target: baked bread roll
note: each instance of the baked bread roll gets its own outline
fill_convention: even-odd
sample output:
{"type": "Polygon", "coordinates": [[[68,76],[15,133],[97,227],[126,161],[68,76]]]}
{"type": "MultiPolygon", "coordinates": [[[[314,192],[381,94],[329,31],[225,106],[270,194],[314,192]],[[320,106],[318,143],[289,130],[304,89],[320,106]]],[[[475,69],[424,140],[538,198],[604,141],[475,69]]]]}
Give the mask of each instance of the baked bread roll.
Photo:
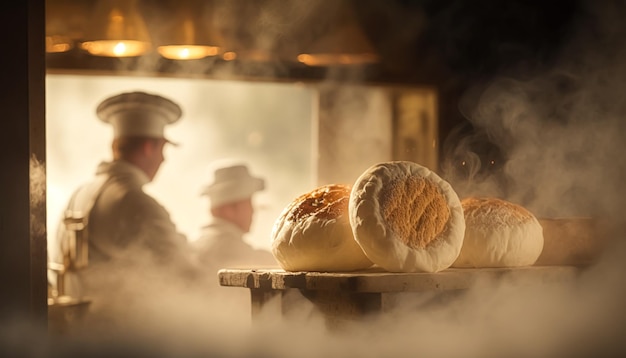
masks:
{"type": "Polygon", "coordinates": [[[287,271],[352,271],[371,267],[372,263],[365,255],[353,237],[348,216],[348,204],[350,192],[350,186],[335,184],[330,184],[318,188],[300,196],[290,203],[283,211],[274,224],[272,231],[272,253],[281,267],[287,271]]]}
{"type": "Polygon", "coordinates": [[[542,251],[544,240],[542,227],[534,215],[522,206],[503,200],[495,198],[481,198],[471,197],[462,200],[466,225],[464,242],[459,256],[453,265],[455,267],[514,267],[534,265],[542,251]]]}
{"type": "Polygon", "coordinates": [[[349,209],[350,219],[355,239],[372,262],[391,272],[436,272],[448,268],[458,256],[462,245],[465,226],[460,200],[450,184],[441,178],[434,172],[416,163],[407,161],[393,161],[376,164],[361,174],[353,186],[350,198],[349,209]]]}

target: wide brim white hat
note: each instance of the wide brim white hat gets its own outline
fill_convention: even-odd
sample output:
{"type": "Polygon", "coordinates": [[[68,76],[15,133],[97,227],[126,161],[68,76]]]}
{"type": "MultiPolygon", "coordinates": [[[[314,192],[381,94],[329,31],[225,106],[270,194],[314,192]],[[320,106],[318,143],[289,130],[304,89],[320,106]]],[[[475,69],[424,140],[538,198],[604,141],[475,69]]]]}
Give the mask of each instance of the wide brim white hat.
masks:
{"type": "Polygon", "coordinates": [[[229,160],[223,160],[211,164],[209,167],[209,179],[206,185],[202,188],[201,195],[208,196],[212,208],[225,204],[239,201],[251,197],[255,193],[265,189],[265,181],[263,178],[252,176],[249,171],[247,165],[241,162],[229,160]]]}
{"type": "Polygon", "coordinates": [[[158,95],[141,92],[130,92],[120,94],[107,98],[97,107],[96,112],[99,119],[112,125],[114,130],[114,138],[125,137],[138,137],[161,138],[168,140],[164,134],[164,129],[166,125],[171,124],[179,120],[182,115],[182,111],[179,105],[172,101],[164,97],[158,95]]]}

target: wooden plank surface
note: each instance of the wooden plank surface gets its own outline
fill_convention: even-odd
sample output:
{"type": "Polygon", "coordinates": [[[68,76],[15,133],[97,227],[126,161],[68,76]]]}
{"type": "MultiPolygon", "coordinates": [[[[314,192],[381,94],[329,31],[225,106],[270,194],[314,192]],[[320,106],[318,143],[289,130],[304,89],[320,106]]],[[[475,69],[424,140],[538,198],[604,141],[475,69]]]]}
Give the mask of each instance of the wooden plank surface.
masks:
{"type": "Polygon", "coordinates": [[[582,270],[578,266],[530,266],[529,267],[511,268],[449,269],[436,273],[391,273],[378,268],[373,268],[362,271],[344,273],[332,272],[287,272],[281,269],[272,269],[268,268],[258,269],[236,268],[223,269],[218,272],[219,281],[221,286],[225,286],[267,290],[283,290],[291,288],[309,290],[331,290],[353,292],[399,292],[464,289],[482,280],[502,280],[536,283],[549,283],[567,281],[571,280],[582,270]]]}

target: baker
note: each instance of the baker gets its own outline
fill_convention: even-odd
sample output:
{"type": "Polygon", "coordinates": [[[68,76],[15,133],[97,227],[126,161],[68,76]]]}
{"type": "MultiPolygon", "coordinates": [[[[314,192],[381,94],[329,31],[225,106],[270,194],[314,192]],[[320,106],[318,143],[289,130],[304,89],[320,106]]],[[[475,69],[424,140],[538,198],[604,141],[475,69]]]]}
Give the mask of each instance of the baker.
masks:
{"type": "Polygon", "coordinates": [[[84,296],[106,300],[117,294],[126,277],[128,282],[135,273],[145,273],[157,268],[174,271],[177,266],[184,266],[186,237],[179,233],[168,212],[160,203],[144,191],[143,186],[152,181],[164,161],[163,148],[170,142],[164,135],[164,127],[181,119],[182,111],[178,104],[159,95],[142,92],[126,92],[105,99],[96,109],[97,118],[113,126],[112,161],[102,161],[98,166],[93,180],[79,187],[72,195],[63,215],[56,239],[50,241],[48,245],[49,266],[55,269],[49,276],[58,292],[79,298],[84,296]]]}
{"type": "Polygon", "coordinates": [[[209,215],[208,222],[202,229],[201,235],[192,244],[193,250],[200,266],[209,271],[209,275],[216,274],[218,269],[236,266],[255,267],[273,265],[277,265],[276,261],[269,251],[255,248],[243,239],[250,231],[255,212],[252,200],[255,194],[265,189],[265,179],[251,175],[246,163],[235,159],[221,159],[213,162],[209,165],[208,174],[209,179],[200,193],[209,200],[209,215]]]}

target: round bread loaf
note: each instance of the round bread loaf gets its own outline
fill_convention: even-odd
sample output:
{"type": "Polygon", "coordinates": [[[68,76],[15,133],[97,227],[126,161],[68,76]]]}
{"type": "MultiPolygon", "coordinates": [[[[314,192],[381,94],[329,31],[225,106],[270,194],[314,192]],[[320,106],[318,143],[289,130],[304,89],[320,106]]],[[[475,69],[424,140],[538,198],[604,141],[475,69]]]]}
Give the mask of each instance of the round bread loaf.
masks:
{"type": "Polygon", "coordinates": [[[522,206],[498,198],[482,198],[470,197],[462,200],[466,226],[464,242],[459,256],[452,267],[514,267],[534,265],[542,251],[544,241],[542,227],[534,215],[522,206]]]}
{"type": "Polygon", "coordinates": [[[353,237],[348,216],[348,204],[350,192],[350,186],[335,184],[331,184],[320,187],[297,198],[286,207],[276,221],[272,231],[272,253],[281,267],[287,271],[352,271],[371,267],[372,263],[365,255],[353,237]]]}
{"type": "Polygon", "coordinates": [[[350,198],[349,209],[350,219],[355,239],[372,262],[391,272],[436,272],[448,268],[457,257],[462,245],[465,226],[462,210],[458,196],[449,183],[427,168],[411,161],[392,161],[377,164],[362,173],[353,186],[350,198]]]}

